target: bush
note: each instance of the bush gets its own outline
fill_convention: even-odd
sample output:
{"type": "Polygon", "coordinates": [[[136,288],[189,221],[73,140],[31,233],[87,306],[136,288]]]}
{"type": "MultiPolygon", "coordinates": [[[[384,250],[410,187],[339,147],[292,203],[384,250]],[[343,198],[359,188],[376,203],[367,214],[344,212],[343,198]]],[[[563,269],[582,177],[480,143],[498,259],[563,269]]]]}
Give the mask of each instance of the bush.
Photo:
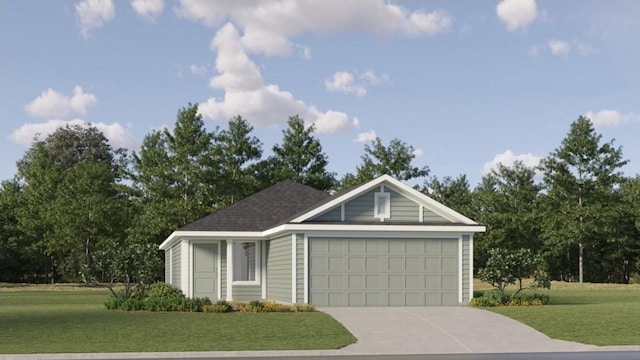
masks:
{"type": "Polygon", "coordinates": [[[550,304],[550,299],[549,295],[543,294],[539,294],[535,293],[533,294],[524,294],[520,293],[511,297],[506,303],[507,306],[537,306],[546,305],[550,304]]]}
{"type": "Polygon", "coordinates": [[[496,290],[490,290],[483,293],[481,297],[475,297],[471,300],[470,305],[480,307],[489,307],[500,306],[506,303],[507,298],[500,290],[494,289],[496,290]]]}
{"type": "Polygon", "coordinates": [[[473,298],[470,303],[471,306],[478,307],[491,307],[507,305],[508,306],[536,306],[547,305],[550,303],[550,299],[549,295],[543,294],[526,294],[518,293],[510,297],[502,294],[499,290],[492,290],[484,292],[482,296],[473,298]]]}
{"type": "Polygon", "coordinates": [[[293,311],[296,312],[315,312],[316,310],[315,305],[308,303],[310,304],[294,304],[292,308],[293,311]]]}
{"type": "Polygon", "coordinates": [[[176,287],[166,283],[162,282],[153,283],[145,294],[147,298],[185,298],[184,294],[181,290],[176,287]]]}
{"type": "Polygon", "coordinates": [[[214,304],[208,305],[204,305],[203,310],[205,312],[212,313],[210,312],[219,313],[223,313],[228,312],[232,310],[231,304],[224,300],[219,300],[221,301],[218,301],[214,304]]]}
{"type": "Polygon", "coordinates": [[[292,307],[288,305],[275,302],[276,301],[265,301],[263,302],[262,303],[262,307],[261,311],[266,312],[290,312],[292,311],[292,307]]]}

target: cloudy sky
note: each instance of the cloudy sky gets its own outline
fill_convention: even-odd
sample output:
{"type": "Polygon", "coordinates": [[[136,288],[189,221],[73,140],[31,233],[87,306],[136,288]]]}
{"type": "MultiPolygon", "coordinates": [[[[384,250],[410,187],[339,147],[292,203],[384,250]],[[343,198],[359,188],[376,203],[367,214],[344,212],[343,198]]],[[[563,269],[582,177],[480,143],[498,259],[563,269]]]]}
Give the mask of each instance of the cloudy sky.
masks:
{"type": "Polygon", "coordinates": [[[103,131],[113,146],[137,150],[146,133],[173,124],[178,108],[197,102],[208,128],[225,127],[227,120],[239,113],[253,124],[267,156],[272,146],[281,139],[288,115],[297,114],[314,125],[330,161],[330,170],[342,175],[359,165],[364,144],[378,136],[386,143],[396,137],[416,147],[416,165],[428,165],[437,177],[467,174],[473,187],[498,161],[508,165],[519,159],[532,166],[560,145],[572,122],[582,114],[590,117],[605,141],[615,140],[631,163],[623,169],[628,176],[640,171],[640,1],[542,1],[528,0],[472,1],[252,1],[140,0],[26,1],[5,0],[0,3],[0,179],[8,179],[16,173],[15,164],[38,134],[42,138],[64,124],[90,122],[103,131]]]}

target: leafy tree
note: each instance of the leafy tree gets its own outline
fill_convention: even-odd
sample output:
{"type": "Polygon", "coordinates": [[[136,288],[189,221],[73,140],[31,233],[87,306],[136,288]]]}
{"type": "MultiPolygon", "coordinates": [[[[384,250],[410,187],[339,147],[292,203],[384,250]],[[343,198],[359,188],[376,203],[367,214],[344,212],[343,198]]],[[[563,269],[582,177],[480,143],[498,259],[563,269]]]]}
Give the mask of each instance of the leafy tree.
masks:
{"type": "Polygon", "coordinates": [[[518,281],[518,289],[514,295],[527,288],[550,288],[551,283],[547,274],[542,270],[543,260],[528,249],[511,250],[500,248],[494,248],[489,251],[489,258],[484,267],[479,270],[479,278],[497,288],[503,296],[506,286],[514,284],[518,281]],[[532,276],[534,280],[529,287],[523,287],[522,280],[532,276]]]}
{"type": "MultiPolygon", "coordinates": [[[[613,201],[614,189],[620,185],[623,179],[621,169],[628,161],[622,159],[622,150],[613,146],[613,140],[607,143],[601,144],[601,135],[596,133],[592,123],[588,118],[581,116],[571,124],[569,132],[562,142],[561,146],[555,150],[542,162],[540,167],[544,174],[544,183],[548,194],[543,198],[546,209],[544,232],[549,262],[559,262],[562,253],[566,254],[566,260],[570,263],[577,253],[578,277],[580,283],[584,281],[585,250],[592,250],[598,247],[598,243],[607,239],[603,231],[607,223],[606,209],[613,201]]],[[[555,270],[562,278],[571,278],[572,274],[571,268],[566,266],[555,270]]],[[[591,277],[589,272],[587,278],[591,277]]]]}
{"type": "Polygon", "coordinates": [[[392,139],[388,146],[384,146],[380,138],[377,138],[369,144],[365,144],[365,154],[361,157],[363,162],[356,170],[356,175],[347,174],[340,180],[340,188],[345,189],[365,183],[378,177],[384,174],[390,175],[399,180],[404,181],[427,177],[430,169],[426,166],[422,167],[413,166],[412,163],[415,158],[415,151],[414,147],[405,143],[398,139],[392,139]]]}
{"type": "Polygon", "coordinates": [[[429,180],[425,180],[423,187],[421,191],[435,200],[447,206],[468,217],[473,217],[473,199],[469,183],[465,174],[461,174],[456,179],[447,176],[440,180],[435,176],[431,177],[429,180]]]}
{"type": "Polygon", "coordinates": [[[149,242],[158,244],[173,231],[211,212],[217,208],[216,198],[220,183],[219,162],[216,152],[215,142],[216,132],[206,132],[202,118],[197,111],[197,104],[191,104],[179,110],[173,130],[154,131],[144,137],[139,153],[133,153],[131,177],[137,193],[136,205],[140,214],[128,233],[132,242],[149,242]]]}
{"type": "Polygon", "coordinates": [[[221,206],[226,206],[242,199],[252,194],[259,189],[259,183],[255,175],[257,164],[262,155],[262,145],[259,139],[251,134],[253,127],[249,122],[240,116],[237,116],[228,122],[228,128],[220,132],[217,138],[216,156],[220,161],[220,180],[222,185],[219,192],[221,198],[220,203],[221,206]]]}
{"type": "Polygon", "coordinates": [[[271,174],[271,183],[276,183],[283,180],[288,179],[310,186],[319,190],[330,190],[335,184],[334,174],[328,172],[326,168],[328,164],[328,160],[326,154],[322,151],[322,147],[318,139],[312,136],[315,130],[314,124],[305,128],[304,121],[296,115],[289,117],[287,129],[283,131],[283,141],[282,145],[274,145],[273,150],[274,156],[267,160],[272,164],[269,170],[271,174]]]}
{"type": "Polygon", "coordinates": [[[538,251],[541,246],[538,207],[537,200],[542,187],[535,182],[535,170],[517,161],[511,168],[501,164],[483,177],[481,183],[474,189],[473,198],[473,212],[477,221],[488,225],[487,232],[474,237],[476,247],[474,262],[481,268],[489,256],[489,250],[493,248],[502,248],[512,250],[523,248],[538,251]]]}
{"type": "MultiPolygon", "coordinates": [[[[86,265],[91,262],[86,258],[84,262],[74,255],[88,247],[78,244],[77,239],[87,240],[86,233],[74,232],[79,230],[84,226],[94,226],[85,224],[70,228],[64,226],[62,217],[75,207],[81,211],[84,194],[76,193],[79,189],[73,187],[74,181],[90,181],[82,172],[94,165],[101,168],[110,181],[109,186],[114,186],[122,174],[123,167],[126,162],[126,150],[120,149],[112,150],[103,134],[94,127],[74,125],[58,129],[44,140],[37,140],[18,163],[18,174],[24,185],[24,206],[19,209],[18,214],[19,229],[28,237],[37,240],[33,247],[51,259],[51,275],[55,281],[59,272],[64,280],[77,280],[82,264],[86,265]]],[[[104,182],[84,184],[89,192],[101,192],[104,182]]],[[[113,238],[116,234],[111,232],[103,236],[113,238]]],[[[107,206],[106,203],[99,203],[98,207],[107,206]]]]}

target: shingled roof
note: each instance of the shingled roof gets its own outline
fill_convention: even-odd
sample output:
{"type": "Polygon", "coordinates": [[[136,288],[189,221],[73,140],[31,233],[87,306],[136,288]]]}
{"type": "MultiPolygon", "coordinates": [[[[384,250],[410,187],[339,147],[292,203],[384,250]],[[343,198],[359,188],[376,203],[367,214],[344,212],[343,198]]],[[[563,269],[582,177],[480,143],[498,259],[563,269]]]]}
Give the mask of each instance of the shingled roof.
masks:
{"type": "Polygon", "coordinates": [[[285,180],[233,204],[183,227],[178,231],[263,231],[286,222],[304,211],[312,208],[317,204],[325,202],[332,196],[328,194],[305,185],[297,183],[291,180],[285,180]]]}

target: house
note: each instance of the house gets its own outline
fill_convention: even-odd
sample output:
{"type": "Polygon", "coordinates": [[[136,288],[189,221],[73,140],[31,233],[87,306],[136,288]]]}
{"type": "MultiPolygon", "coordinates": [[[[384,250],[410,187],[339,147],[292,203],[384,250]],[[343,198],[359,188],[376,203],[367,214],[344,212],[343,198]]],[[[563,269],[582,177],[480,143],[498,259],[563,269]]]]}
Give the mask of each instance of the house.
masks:
{"type": "Polygon", "coordinates": [[[159,247],[165,251],[165,280],[191,297],[208,297],[214,301],[221,299],[245,301],[265,299],[286,303],[312,303],[318,306],[440,306],[467,304],[473,295],[473,234],[485,231],[485,227],[443,205],[389,176],[384,175],[365,184],[340,194],[332,195],[289,180],[281,182],[173,232],[159,247]]]}

